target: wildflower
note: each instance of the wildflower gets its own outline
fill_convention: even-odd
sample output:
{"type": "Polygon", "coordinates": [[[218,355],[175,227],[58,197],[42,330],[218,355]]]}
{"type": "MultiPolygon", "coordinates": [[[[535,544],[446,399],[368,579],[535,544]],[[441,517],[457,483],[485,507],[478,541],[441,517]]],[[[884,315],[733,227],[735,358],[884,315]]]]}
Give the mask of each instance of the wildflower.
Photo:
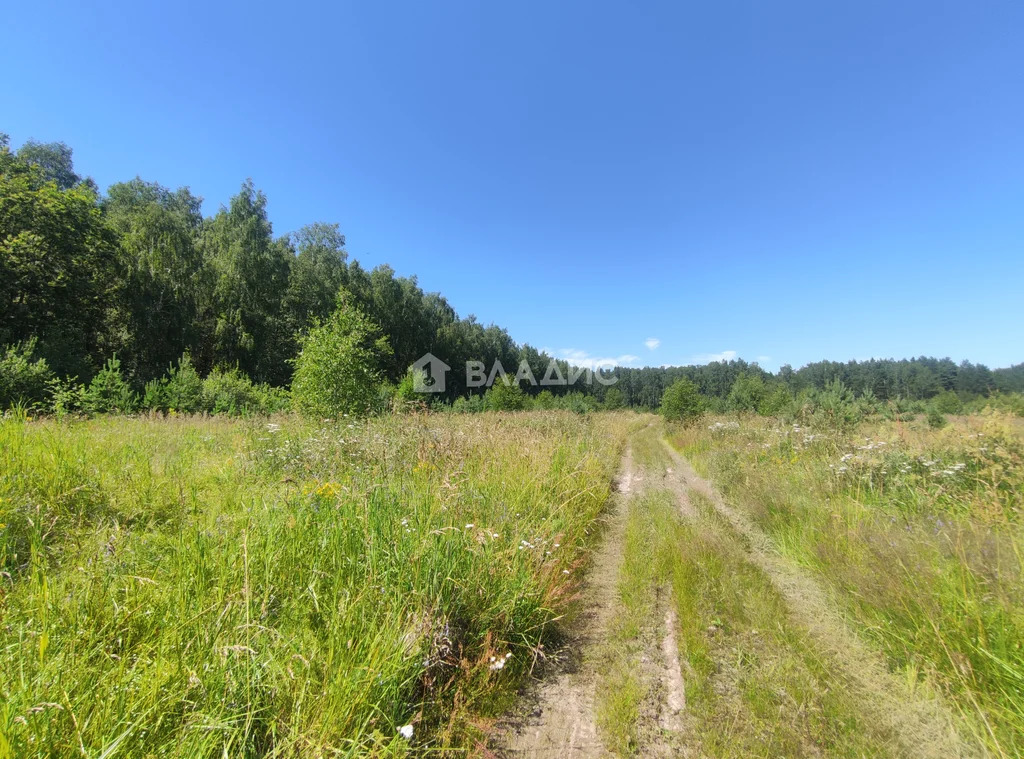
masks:
{"type": "Polygon", "coordinates": [[[414,734],[414,730],[413,725],[410,724],[399,727],[397,730],[400,736],[407,740],[411,740],[414,734]]]}
{"type": "Polygon", "coordinates": [[[493,538],[491,539],[496,539],[500,537],[501,536],[497,533],[493,533],[491,537],[493,538]]]}
{"type": "Polygon", "coordinates": [[[467,525],[466,523],[465,529],[472,529],[476,526],[475,525],[474,523],[468,523],[467,525]]]}
{"type": "Polygon", "coordinates": [[[561,572],[565,575],[569,575],[570,574],[569,570],[564,570],[561,572]]]}
{"type": "Polygon", "coordinates": [[[511,653],[507,653],[501,657],[490,656],[490,670],[495,671],[503,669],[508,659],[512,657],[511,653]]]}

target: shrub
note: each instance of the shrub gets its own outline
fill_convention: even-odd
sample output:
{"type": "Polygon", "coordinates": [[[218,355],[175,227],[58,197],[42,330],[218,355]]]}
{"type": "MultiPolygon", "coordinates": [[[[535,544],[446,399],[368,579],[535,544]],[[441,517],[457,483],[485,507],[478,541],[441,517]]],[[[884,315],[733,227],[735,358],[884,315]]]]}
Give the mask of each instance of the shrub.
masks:
{"type": "Polygon", "coordinates": [[[944,427],[947,423],[945,416],[936,404],[934,404],[928,407],[926,418],[930,427],[937,429],[944,427]]]}
{"type": "Polygon", "coordinates": [[[43,405],[47,394],[47,385],[54,376],[45,359],[41,358],[31,361],[37,341],[33,338],[19,345],[7,346],[0,360],[0,411],[17,403],[29,407],[38,407],[43,405]]]}
{"type": "Polygon", "coordinates": [[[317,322],[301,340],[301,350],[294,362],[296,367],[292,385],[292,397],[296,409],[308,417],[336,417],[343,414],[364,415],[372,411],[377,401],[382,378],[379,367],[383,358],[392,353],[386,338],[381,336],[379,327],[348,303],[344,295],[339,295],[337,308],[324,323],[317,322]]]}
{"type": "Polygon", "coordinates": [[[534,398],[534,408],[538,410],[547,410],[555,408],[556,399],[550,390],[544,389],[534,398]]]}
{"type": "Polygon", "coordinates": [[[686,378],[682,378],[666,389],[662,397],[661,412],[667,421],[677,421],[688,425],[697,421],[704,414],[705,402],[696,385],[686,378]]]}
{"type": "Polygon", "coordinates": [[[202,397],[203,382],[191,361],[189,354],[185,353],[179,360],[177,367],[170,367],[163,390],[164,400],[168,409],[188,413],[200,410],[202,397]]]}
{"type": "Polygon", "coordinates": [[[841,380],[835,379],[827,384],[823,390],[811,390],[807,396],[808,404],[805,408],[805,413],[809,411],[810,421],[816,425],[830,428],[837,431],[846,430],[856,425],[863,417],[861,408],[856,400],[852,391],[843,384],[841,380]]]}
{"type": "Polygon", "coordinates": [[[484,403],[483,398],[479,395],[470,395],[467,397],[460,397],[455,400],[452,405],[452,411],[459,413],[477,413],[484,410],[484,403]]]}
{"type": "Polygon", "coordinates": [[[95,376],[81,394],[81,406],[88,413],[131,413],[139,408],[139,399],[122,375],[120,360],[114,355],[95,376]]]}
{"type": "Polygon", "coordinates": [[[582,414],[595,410],[597,406],[595,397],[584,394],[580,392],[573,392],[555,398],[554,408],[570,411],[575,413],[582,414]]]}
{"type": "Polygon", "coordinates": [[[758,375],[754,375],[744,372],[739,374],[734,382],[729,394],[728,401],[732,410],[737,411],[757,412],[767,393],[767,388],[762,377],[758,375]]]}
{"type": "Polygon", "coordinates": [[[50,397],[49,405],[55,414],[62,416],[82,410],[83,406],[83,400],[86,389],[84,386],[77,384],[77,377],[64,378],[53,377],[47,384],[47,392],[50,397]]]}
{"type": "Polygon", "coordinates": [[[253,414],[269,414],[287,409],[289,405],[289,395],[286,389],[272,387],[265,384],[255,384],[242,372],[236,368],[228,370],[215,369],[202,382],[200,409],[211,413],[237,416],[253,414]]]}
{"type": "Polygon", "coordinates": [[[497,382],[488,389],[484,398],[485,405],[488,410],[499,411],[514,411],[523,410],[527,404],[527,398],[516,380],[506,378],[497,382]]]}
{"type": "Polygon", "coordinates": [[[622,391],[616,387],[610,387],[605,394],[603,404],[604,409],[609,410],[614,410],[621,409],[625,404],[624,397],[622,391]]]}
{"type": "Polygon", "coordinates": [[[762,396],[757,406],[757,411],[760,415],[767,416],[777,416],[782,414],[793,404],[793,398],[788,389],[783,384],[776,384],[762,396]]]}
{"type": "Polygon", "coordinates": [[[934,409],[943,414],[957,414],[961,412],[963,408],[963,404],[959,396],[954,391],[946,390],[939,394],[933,399],[932,404],[934,409]]]}
{"type": "Polygon", "coordinates": [[[191,361],[189,354],[185,353],[179,360],[177,367],[170,366],[166,376],[158,380],[152,380],[146,384],[142,404],[144,408],[163,411],[176,411],[184,413],[191,413],[201,410],[203,401],[203,381],[191,361]]]}

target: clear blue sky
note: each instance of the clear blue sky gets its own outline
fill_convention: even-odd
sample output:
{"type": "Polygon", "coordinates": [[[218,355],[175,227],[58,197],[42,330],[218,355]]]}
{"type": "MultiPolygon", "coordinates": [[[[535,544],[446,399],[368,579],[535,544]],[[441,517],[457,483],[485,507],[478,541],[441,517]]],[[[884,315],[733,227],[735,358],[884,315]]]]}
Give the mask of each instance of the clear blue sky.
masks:
{"type": "Polygon", "coordinates": [[[77,169],[105,186],[137,175],[174,187],[188,184],[212,214],[250,176],[267,194],[275,233],[285,233],[313,221],[339,221],[353,256],[370,266],[385,262],[444,294],[459,312],[507,327],[516,339],[564,355],[629,358],[635,364],[690,363],[730,351],[774,369],[785,362],[931,354],[1004,366],[1024,358],[1024,3],[1015,2],[762,2],[732,3],[464,2],[269,4],[32,3],[18,0],[5,6],[0,126],[18,146],[27,138],[65,141],[74,149],[77,169]]]}

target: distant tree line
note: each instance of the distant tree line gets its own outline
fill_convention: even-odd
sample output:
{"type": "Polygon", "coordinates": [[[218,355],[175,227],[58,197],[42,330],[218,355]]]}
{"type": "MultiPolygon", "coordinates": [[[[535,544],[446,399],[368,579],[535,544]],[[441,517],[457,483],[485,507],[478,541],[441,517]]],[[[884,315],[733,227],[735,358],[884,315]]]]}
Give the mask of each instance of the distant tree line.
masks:
{"type": "MultiPolygon", "coordinates": [[[[512,377],[523,361],[539,381],[554,359],[528,345],[517,344],[504,328],[459,316],[442,295],[422,291],[415,277],[399,277],[387,264],[368,270],[349,258],[338,224],[318,222],[277,237],[267,215],[267,197],[249,181],[211,217],[203,217],[200,200],[187,188],[171,189],[137,178],[110,186],[105,194],[74,169],[71,149],[62,143],[27,142],[15,151],[0,133],[0,408],[15,404],[100,411],[134,407],[207,411],[282,408],[301,352],[324,354],[323,343],[311,344],[310,334],[345,342],[343,331],[357,325],[379,349],[359,353],[376,364],[361,376],[381,382],[383,395],[402,389],[414,361],[429,351],[451,365],[445,393],[429,396],[430,402],[455,402],[470,410],[500,403],[582,408],[659,407],[664,390],[682,377],[692,381],[704,397],[727,400],[739,376],[750,376],[794,394],[839,380],[855,393],[887,398],[927,399],[946,391],[969,397],[1024,391],[1024,364],[1000,370],[934,358],[841,363],[820,362],[795,370],[787,366],[774,375],[742,360],[673,368],[617,368],[617,385],[522,386],[522,396],[500,392],[485,402],[483,388],[469,388],[462,368],[468,360],[481,361],[489,369],[498,361],[512,377]],[[355,313],[338,317],[339,302],[355,313]]],[[[557,361],[559,374],[569,376],[569,363],[557,361]]],[[[317,371],[299,373],[306,387],[317,371]]]]}

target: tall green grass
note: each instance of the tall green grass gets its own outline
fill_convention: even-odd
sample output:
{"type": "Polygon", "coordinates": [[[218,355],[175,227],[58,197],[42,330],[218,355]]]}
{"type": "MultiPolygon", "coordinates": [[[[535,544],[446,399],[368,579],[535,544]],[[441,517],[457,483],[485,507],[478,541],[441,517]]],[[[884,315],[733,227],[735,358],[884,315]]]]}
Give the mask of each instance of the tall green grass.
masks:
{"type": "Polygon", "coordinates": [[[568,606],[632,416],[551,414],[396,417],[318,427],[287,418],[263,422],[200,418],[105,418],[79,422],[2,420],[0,430],[0,757],[59,756],[401,756],[473,745],[480,735],[478,720],[500,706],[568,606]],[[412,725],[411,741],[398,731],[412,725]]]}
{"type": "Polygon", "coordinates": [[[714,419],[701,429],[675,430],[674,443],[773,539],[782,551],[823,578],[863,631],[885,652],[893,668],[903,670],[912,681],[943,690],[962,718],[962,727],[989,753],[1004,756],[1024,754],[1024,574],[1022,570],[1021,494],[1024,490],[1024,440],[1019,420],[993,413],[956,419],[943,430],[930,429],[924,422],[869,422],[847,435],[748,418],[741,423],[714,419]]]}

